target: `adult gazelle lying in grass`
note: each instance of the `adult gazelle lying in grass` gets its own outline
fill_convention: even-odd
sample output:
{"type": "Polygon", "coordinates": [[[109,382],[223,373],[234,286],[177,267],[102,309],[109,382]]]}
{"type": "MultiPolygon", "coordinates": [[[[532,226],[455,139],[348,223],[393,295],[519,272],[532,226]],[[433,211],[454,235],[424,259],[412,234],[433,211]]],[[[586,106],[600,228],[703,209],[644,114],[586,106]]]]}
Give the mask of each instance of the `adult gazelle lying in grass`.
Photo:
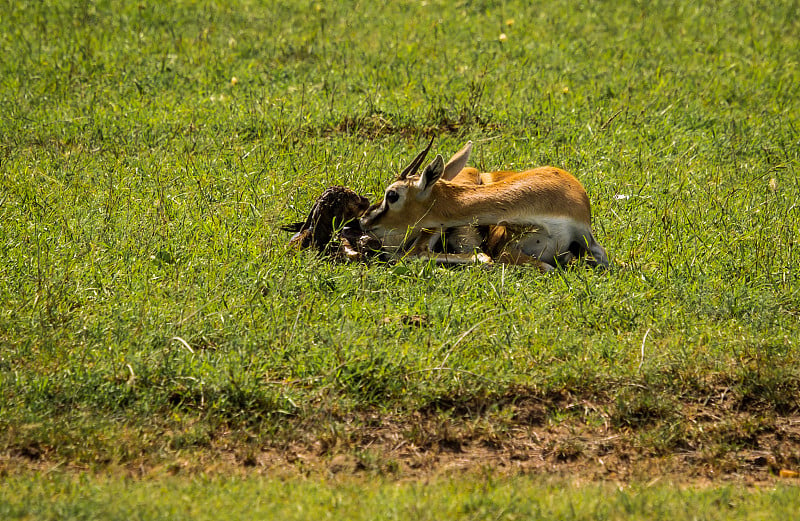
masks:
{"type": "Polygon", "coordinates": [[[417,175],[431,145],[418,155],[412,162],[386,190],[382,201],[370,207],[360,221],[362,228],[380,239],[385,248],[406,255],[429,258],[448,263],[487,262],[490,257],[475,251],[480,246],[496,261],[514,264],[532,263],[545,272],[583,256],[590,265],[608,267],[608,257],[592,234],[590,204],[587,194],[578,180],[566,171],[553,167],[542,167],[520,172],[497,172],[481,173],[465,166],[471,147],[469,143],[446,164],[440,154],[417,175]],[[441,252],[436,251],[436,244],[441,244],[441,252]]]}

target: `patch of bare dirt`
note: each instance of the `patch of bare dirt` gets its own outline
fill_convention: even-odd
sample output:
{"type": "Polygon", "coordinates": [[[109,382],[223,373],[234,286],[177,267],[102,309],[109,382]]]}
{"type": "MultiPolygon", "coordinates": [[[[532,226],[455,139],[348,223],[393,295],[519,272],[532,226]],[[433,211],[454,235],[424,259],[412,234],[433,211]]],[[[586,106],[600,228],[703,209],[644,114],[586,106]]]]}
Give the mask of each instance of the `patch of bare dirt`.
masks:
{"type": "MultiPolygon", "coordinates": [[[[800,417],[776,418],[773,425],[744,444],[726,445],[718,441],[703,442],[698,434],[697,441],[667,450],[652,446],[646,438],[656,434],[573,421],[535,425],[519,424],[500,434],[474,425],[441,424],[440,419],[416,417],[391,419],[379,427],[363,427],[347,434],[350,441],[331,444],[330,440],[318,440],[307,444],[294,443],[282,448],[266,448],[258,454],[255,469],[265,474],[330,475],[377,474],[402,479],[426,479],[430,477],[489,472],[504,475],[533,474],[564,477],[583,482],[602,481],[642,481],[663,480],[695,483],[724,479],[756,484],[782,479],[791,480],[800,465],[800,417]],[[419,436],[419,431],[428,434],[429,438],[419,436]]],[[[697,430],[726,428],[707,423],[694,425],[697,430]]]]}
{"type": "Polygon", "coordinates": [[[424,480],[437,477],[477,474],[510,475],[528,474],[566,478],[576,482],[610,481],[623,483],[659,481],[693,484],[727,480],[756,485],[778,481],[800,484],[800,414],[780,415],[764,410],[739,410],[729,402],[684,403],[660,417],[644,416],[635,421],[621,421],[612,404],[564,396],[547,398],[524,397],[501,406],[455,405],[442,404],[408,414],[389,414],[372,411],[342,414],[328,409],[314,419],[289,419],[286,429],[293,432],[278,442],[235,430],[215,432],[206,443],[170,451],[162,448],[119,463],[90,465],[61,460],[45,447],[37,445],[18,447],[0,456],[0,475],[29,470],[59,469],[123,473],[143,478],[167,474],[251,474],[287,477],[322,476],[329,478],[381,478],[404,480],[424,480]]]}

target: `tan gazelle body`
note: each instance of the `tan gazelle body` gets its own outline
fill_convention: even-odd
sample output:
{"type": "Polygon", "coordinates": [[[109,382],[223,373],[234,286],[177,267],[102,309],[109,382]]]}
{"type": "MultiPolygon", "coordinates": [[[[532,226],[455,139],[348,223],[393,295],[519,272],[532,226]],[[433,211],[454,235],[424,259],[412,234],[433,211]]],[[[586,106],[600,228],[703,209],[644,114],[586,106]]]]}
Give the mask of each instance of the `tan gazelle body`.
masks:
{"type": "Polygon", "coordinates": [[[446,262],[487,261],[486,257],[466,251],[464,247],[445,248],[443,253],[433,252],[431,248],[437,241],[448,242],[446,230],[462,235],[471,229],[475,232],[467,234],[466,249],[481,245],[496,261],[512,263],[533,263],[545,271],[568,262],[575,257],[585,257],[591,265],[608,267],[606,251],[596,241],[591,230],[591,211],[588,196],[579,181],[565,170],[547,166],[519,172],[506,171],[483,173],[465,166],[471,147],[470,142],[445,165],[440,154],[419,175],[415,175],[430,147],[418,155],[414,160],[386,190],[383,201],[369,208],[361,220],[362,228],[380,239],[387,249],[446,262]]]}

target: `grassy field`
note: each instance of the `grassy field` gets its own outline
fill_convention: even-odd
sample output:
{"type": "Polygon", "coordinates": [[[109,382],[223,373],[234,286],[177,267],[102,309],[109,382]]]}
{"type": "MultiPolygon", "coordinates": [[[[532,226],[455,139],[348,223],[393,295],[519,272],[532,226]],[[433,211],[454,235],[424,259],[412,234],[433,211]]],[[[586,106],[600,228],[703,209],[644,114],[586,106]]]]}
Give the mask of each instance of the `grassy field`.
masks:
{"type": "Polygon", "coordinates": [[[0,489],[0,514],[5,519],[21,518],[42,521],[71,519],[92,520],[217,520],[223,512],[225,519],[266,519],[299,520],[332,518],[354,520],[455,519],[552,520],[692,519],[708,521],[794,519],[797,513],[797,487],[781,487],[772,491],[748,490],[733,486],[724,486],[711,489],[682,489],[660,486],[619,488],[601,483],[572,488],[559,482],[522,478],[496,480],[487,478],[471,482],[461,481],[387,483],[341,482],[334,484],[319,480],[286,482],[260,478],[205,478],[136,482],[125,480],[59,476],[40,479],[33,488],[28,482],[13,479],[0,489]]]}
{"type": "Polygon", "coordinates": [[[228,494],[249,499],[267,487],[278,501],[302,504],[301,495],[284,494],[276,475],[303,490],[317,489],[332,502],[357,500],[349,478],[370,489],[369,499],[380,512],[428,493],[419,483],[434,480],[431,513],[453,513],[462,500],[500,507],[462,516],[526,517],[530,510],[501,510],[517,486],[540,498],[554,490],[537,476],[570,480],[543,511],[555,514],[581,504],[573,519],[597,517],[593,498],[606,482],[663,484],[615,496],[608,519],[637,518],[627,502],[694,502],[689,514],[728,502],[797,510],[795,471],[800,470],[800,302],[798,237],[800,233],[800,5],[796,2],[488,2],[230,2],[180,1],[168,3],[56,0],[30,3],[0,2],[0,458],[2,518],[34,516],[38,497],[56,498],[42,518],[132,517],[135,504],[156,490],[207,497],[223,508],[228,494]],[[289,248],[279,225],[302,217],[326,186],[342,183],[376,200],[393,176],[434,135],[434,150],[448,157],[470,138],[477,144],[470,164],[489,171],[552,164],[575,173],[592,199],[595,233],[615,263],[608,273],[578,267],[543,276],[531,268],[495,267],[444,268],[421,262],[343,264],[289,248]],[[123,497],[118,510],[105,510],[74,485],[85,482],[101,497],[123,497]],[[701,491],[674,490],[665,483],[704,484],[701,491]],[[498,488],[480,488],[492,475],[510,479],[498,488]],[[767,484],[758,493],[720,483],[767,484]],[[325,479],[347,477],[341,489],[325,479]]]}

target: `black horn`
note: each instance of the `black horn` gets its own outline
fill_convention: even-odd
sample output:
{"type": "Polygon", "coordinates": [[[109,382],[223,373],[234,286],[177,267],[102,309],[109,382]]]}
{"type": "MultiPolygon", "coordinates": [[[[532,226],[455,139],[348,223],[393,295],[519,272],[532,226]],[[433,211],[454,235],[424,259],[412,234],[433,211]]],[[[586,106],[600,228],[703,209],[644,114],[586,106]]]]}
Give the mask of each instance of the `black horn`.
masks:
{"type": "Polygon", "coordinates": [[[412,162],[399,174],[398,180],[404,180],[410,175],[414,175],[418,170],[425,159],[432,145],[434,138],[431,138],[431,140],[426,148],[416,156],[412,162]]]}

